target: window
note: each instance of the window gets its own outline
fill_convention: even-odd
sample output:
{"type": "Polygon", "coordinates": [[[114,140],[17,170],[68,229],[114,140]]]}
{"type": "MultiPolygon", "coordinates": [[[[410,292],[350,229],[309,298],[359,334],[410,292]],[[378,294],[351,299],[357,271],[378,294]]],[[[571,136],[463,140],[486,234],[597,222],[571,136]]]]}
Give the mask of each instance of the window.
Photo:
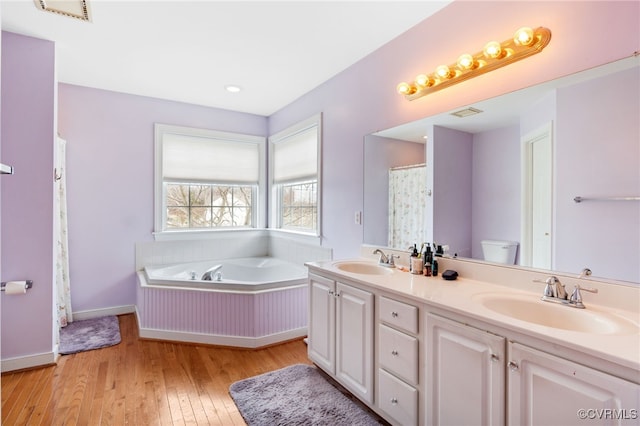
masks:
{"type": "Polygon", "coordinates": [[[156,176],[155,231],[199,230],[227,228],[252,228],[263,226],[265,214],[259,214],[259,207],[265,205],[263,173],[265,153],[265,140],[261,137],[166,125],[156,123],[155,130],[156,176]]]}
{"type": "Polygon", "coordinates": [[[271,165],[270,169],[272,210],[271,219],[271,226],[275,228],[315,235],[320,235],[320,168],[319,163],[321,143],[321,115],[318,114],[269,138],[271,165]]]}

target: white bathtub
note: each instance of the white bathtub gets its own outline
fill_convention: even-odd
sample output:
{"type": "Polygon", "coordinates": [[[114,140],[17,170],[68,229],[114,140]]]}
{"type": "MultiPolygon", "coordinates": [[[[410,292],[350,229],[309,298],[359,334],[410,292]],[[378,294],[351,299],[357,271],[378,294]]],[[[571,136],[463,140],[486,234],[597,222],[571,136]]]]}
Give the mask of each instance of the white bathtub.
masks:
{"type": "Polygon", "coordinates": [[[241,292],[253,292],[307,284],[307,271],[305,267],[271,257],[251,257],[243,258],[194,262],[168,265],[145,265],[144,272],[147,286],[166,286],[199,289],[241,292]],[[200,279],[208,269],[221,264],[219,277],[215,273],[212,281],[200,279]]]}

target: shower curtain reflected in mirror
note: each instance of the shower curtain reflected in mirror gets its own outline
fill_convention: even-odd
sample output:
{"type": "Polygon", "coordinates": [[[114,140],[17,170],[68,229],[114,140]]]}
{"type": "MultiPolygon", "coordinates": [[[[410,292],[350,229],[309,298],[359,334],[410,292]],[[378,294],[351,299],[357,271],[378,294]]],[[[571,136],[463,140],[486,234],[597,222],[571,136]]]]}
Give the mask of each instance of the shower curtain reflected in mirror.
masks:
{"type": "Polygon", "coordinates": [[[73,321],[72,316],[70,293],[68,248],[67,225],[66,173],[66,141],[59,137],[56,139],[54,176],[55,184],[54,227],[56,235],[56,315],[59,328],[64,327],[73,321]]]}
{"type": "Polygon", "coordinates": [[[389,230],[388,247],[405,249],[417,243],[419,249],[425,237],[426,186],[427,182],[426,165],[421,163],[416,165],[399,167],[389,169],[389,230]]]}

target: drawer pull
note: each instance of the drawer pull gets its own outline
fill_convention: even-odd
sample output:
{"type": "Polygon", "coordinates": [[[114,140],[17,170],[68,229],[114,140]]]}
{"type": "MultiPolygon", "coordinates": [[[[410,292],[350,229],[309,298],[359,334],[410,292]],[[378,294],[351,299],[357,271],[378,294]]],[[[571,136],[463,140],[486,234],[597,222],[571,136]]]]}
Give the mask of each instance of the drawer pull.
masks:
{"type": "Polygon", "coordinates": [[[393,397],[395,398],[391,398],[390,400],[391,404],[396,405],[398,402],[397,398],[393,397]]]}
{"type": "Polygon", "coordinates": [[[510,369],[510,370],[515,372],[516,371],[520,368],[519,367],[517,363],[513,361],[509,361],[508,366],[510,369]]]}
{"type": "Polygon", "coordinates": [[[398,312],[393,311],[392,310],[391,315],[393,318],[397,318],[399,314],[398,313],[398,312]]]}
{"type": "Polygon", "coordinates": [[[392,350],[391,353],[393,356],[398,356],[398,351],[396,350],[392,350]]]}
{"type": "Polygon", "coordinates": [[[500,359],[499,355],[495,354],[491,354],[491,361],[496,362],[500,361],[500,359]]]}

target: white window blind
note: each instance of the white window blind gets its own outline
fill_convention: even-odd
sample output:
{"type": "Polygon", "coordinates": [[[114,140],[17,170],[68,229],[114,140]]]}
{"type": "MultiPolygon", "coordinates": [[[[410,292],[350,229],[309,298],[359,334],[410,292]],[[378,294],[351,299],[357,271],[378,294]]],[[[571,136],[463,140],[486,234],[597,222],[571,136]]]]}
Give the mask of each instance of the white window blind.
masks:
{"type": "Polygon", "coordinates": [[[164,133],[162,144],[162,168],[164,180],[199,182],[200,181],[212,181],[230,183],[258,183],[260,167],[260,148],[259,144],[232,140],[226,140],[169,133],[164,133]]]}
{"type": "Polygon", "coordinates": [[[280,183],[307,178],[317,178],[318,148],[318,130],[317,125],[304,130],[278,141],[273,146],[274,150],[273,169],[273,177],[274,183],[280,183]]]}

